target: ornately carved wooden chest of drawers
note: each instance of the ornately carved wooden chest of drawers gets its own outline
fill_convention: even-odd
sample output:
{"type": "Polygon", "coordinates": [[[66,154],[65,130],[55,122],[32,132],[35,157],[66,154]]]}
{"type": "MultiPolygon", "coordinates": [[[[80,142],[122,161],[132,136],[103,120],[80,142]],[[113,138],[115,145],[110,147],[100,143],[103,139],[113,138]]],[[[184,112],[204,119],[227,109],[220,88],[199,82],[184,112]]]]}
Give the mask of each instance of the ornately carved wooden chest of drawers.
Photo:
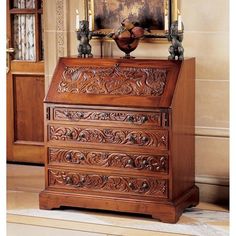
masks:
{"type": "Polygon", "coordinates": [[[46,162],[45,166],[46,176],[46,189],[40,193],[40,209],[47,209],[57,208],[61,206],[71,206],[148,214],[164,222],[176,222],[185,208],[197,204],[199,196],[198,189],[194,183],[195,170],[194,159],[194,95],[195,62],[193,58],[182,61],[173,61],[153,59],[78,58],[61,58],[55,71],[45,102],[45,130],[46,162]]]}

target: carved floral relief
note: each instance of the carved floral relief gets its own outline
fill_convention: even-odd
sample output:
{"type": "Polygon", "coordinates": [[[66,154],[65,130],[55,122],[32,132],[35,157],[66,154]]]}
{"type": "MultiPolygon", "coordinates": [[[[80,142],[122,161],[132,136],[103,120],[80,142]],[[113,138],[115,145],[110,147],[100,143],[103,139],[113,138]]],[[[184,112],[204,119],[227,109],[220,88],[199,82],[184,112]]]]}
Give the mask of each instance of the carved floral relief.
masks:
{"type": "Polygon", "coordinates": [[[66,163],[75,164],[83,166],[93,166],[119,168],[142,170],[156,172],[168,172],[168,157],[165,155],[136,154],[132,154],[113,152],[91,151],[83,151],[62,149],[54,148],[49,148],[49,163],[66,163]]]}
{"type": "Polygon", "coordinates": [[[156,178],[152,177],[142,177],[144,178],[136,177],[124,177],[108,175],[96,174],[87,174],[68,171],[49,170],[49,186],[66,186],[69,188],[76,188],[79,190],[84,190],[104,192],[130,193],[135,194],[148,196],[161,197],[166,198],[168,195],[168,180],[160,180],[156,178]]]}
{"type": "Polygon", "coordinates": [[[142,96],[161,96],[163,93],[166,85],[167,75],[167,69],[149,68],[145,68],[121,67],[118,63],[113,67],[65,67],[62,77],[57,90],[60,93],[70,93],[104,95],[119,95],[142,96]]]}
{"type": "Polygon", "coordinates": [[[125,112],[119,111],[121,112],[113,111],[95,111],[77,110],[61,108],[54,108],[54,119],[57,120],[70,120],[77,121],[81,120],[106,121],[113,121],[126,122],[140,125],[146,123],[151,123],[156,125],[157,126],[161,126],[161,122],[162,116],[161,112],[153,113],[139,113],[125,112]]]}
{"type": "Polygon", "coordinates": [[[118,144],[127,145],[146,146],[157,147],[161,150],[168,150],[168,130],[160,130],[154,132],[148,131],[137,131],[121,129],[114,129],[106,128],[102,129],[94,128],[85,128],[77,126],[78,127],[64,127],[53,125],[49,126],[49,140],[68,141],[72,141],[90,143],[99,143],[118,144]]]}

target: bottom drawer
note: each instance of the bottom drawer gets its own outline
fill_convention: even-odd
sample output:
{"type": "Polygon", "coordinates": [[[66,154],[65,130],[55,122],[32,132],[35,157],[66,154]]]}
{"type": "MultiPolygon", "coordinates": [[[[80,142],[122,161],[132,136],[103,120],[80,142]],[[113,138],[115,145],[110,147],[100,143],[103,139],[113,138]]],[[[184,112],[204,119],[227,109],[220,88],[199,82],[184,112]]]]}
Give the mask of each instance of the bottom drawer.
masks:
{"type": "Polygon", "coordinates": [[[139,195],[154,197],[164,198],[168,198],[168,180],[164,179],[160,179],[153,177],[139,177],[123,176],[113,175],[108,173],[104,174],[96,173],[88,173],[77,171],[68,170],[48,169],[48,181],[49,187],[61,188],[66,189],[70,189],[76,191],[81,191],[104,192],[134,195],[139,195]]]}

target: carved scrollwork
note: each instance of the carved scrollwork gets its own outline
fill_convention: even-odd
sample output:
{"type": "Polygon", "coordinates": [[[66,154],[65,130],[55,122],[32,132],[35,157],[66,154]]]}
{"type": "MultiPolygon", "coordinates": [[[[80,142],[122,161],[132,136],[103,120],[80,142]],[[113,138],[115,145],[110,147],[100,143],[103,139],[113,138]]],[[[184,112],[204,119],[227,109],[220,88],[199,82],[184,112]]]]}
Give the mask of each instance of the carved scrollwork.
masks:
{"type": "Polygon", "coordinates": [[[100,95],[98,94],[109,95],[119,95],[142,96],[161,96],[163,93],[166,85],[167,79],[167,69],[149,68],[139,68],[127,67],[115,66],[113,67],[65,67],[63,72],[62,77],[57,90],[60,93],[68,93],[89,94],[93,94],[100,95]]]}
{"type": "Polygon", "coordinates": [[[49,186],[65,186],[71,188],[76,188],[80,190],[85,190],[96,191],[103,192],[101,191],[107,192],[130,193],[134,194],[158,197],[162,197],[166,198],[168,195],[168,184],[167,180],[160,180],[155,178],[149,177],[138,178],[128,177],[112,176],[108,175],[92,174],[87,174],[67,171],[49,170],[49,186]]]}
{"type": "Polygon", "coordinates": [[[168,130],[159,130],[154,132],[148,131],[138,131],[119,129],[108,129],[110,128],[104,129],[89,128],[73,127],[62,127],[54,125],[55,126],[49,126],[49,139],[52,140],[71,141],[93,143],[103,143],[118,144],[129,145],[144,146],[148,146],[157,147],[162,150],[168,150],[168,130]]]}
{"type": "Polygon", "coordinates": [[[129,112],[101,111],[95,111],[77,110],[61,108],[55,108],[54,111],[54,119],[57,120],[71,120],[75,121],[84,120],[88,120],[109,121],[114,121],[125,122],[134,124],[138,124],[140,125],[146,123],[154,124],[157,126],[161,126],[161,121],[162,115],[160,112],[156,113],[135,113],[129,112]]]}
{"type": "Polygon", "coordinates": [[[124,168],[140,170],[144,170],[156,172],[168,172],[168,157],[165,155],[136,154],[118,153],[113,153],[97,151],[84,151],[70,150],[54,148],[49,148],[49,162],[66,163],[77,164],[81,165],[94,166],[118,168],[124,168]]]}

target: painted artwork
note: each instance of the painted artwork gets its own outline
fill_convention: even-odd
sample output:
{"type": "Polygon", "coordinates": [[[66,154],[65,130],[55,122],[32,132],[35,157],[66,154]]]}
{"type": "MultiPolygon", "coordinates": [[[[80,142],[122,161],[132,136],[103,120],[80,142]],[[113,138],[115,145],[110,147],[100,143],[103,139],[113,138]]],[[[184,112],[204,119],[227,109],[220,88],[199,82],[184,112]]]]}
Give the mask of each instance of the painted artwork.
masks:
{"type": "Polygon", "coordinates": [[[135,22],[139,22],[142,27],[149,30],[164,30],[164,12],[165,4],[166,0],[95,0],[92,2],[93,6],[94,28],[96,30],[111,29],[115,29],[120,26],[120,24],[124,19],[129,18],[130,21],[135,22]]]}

